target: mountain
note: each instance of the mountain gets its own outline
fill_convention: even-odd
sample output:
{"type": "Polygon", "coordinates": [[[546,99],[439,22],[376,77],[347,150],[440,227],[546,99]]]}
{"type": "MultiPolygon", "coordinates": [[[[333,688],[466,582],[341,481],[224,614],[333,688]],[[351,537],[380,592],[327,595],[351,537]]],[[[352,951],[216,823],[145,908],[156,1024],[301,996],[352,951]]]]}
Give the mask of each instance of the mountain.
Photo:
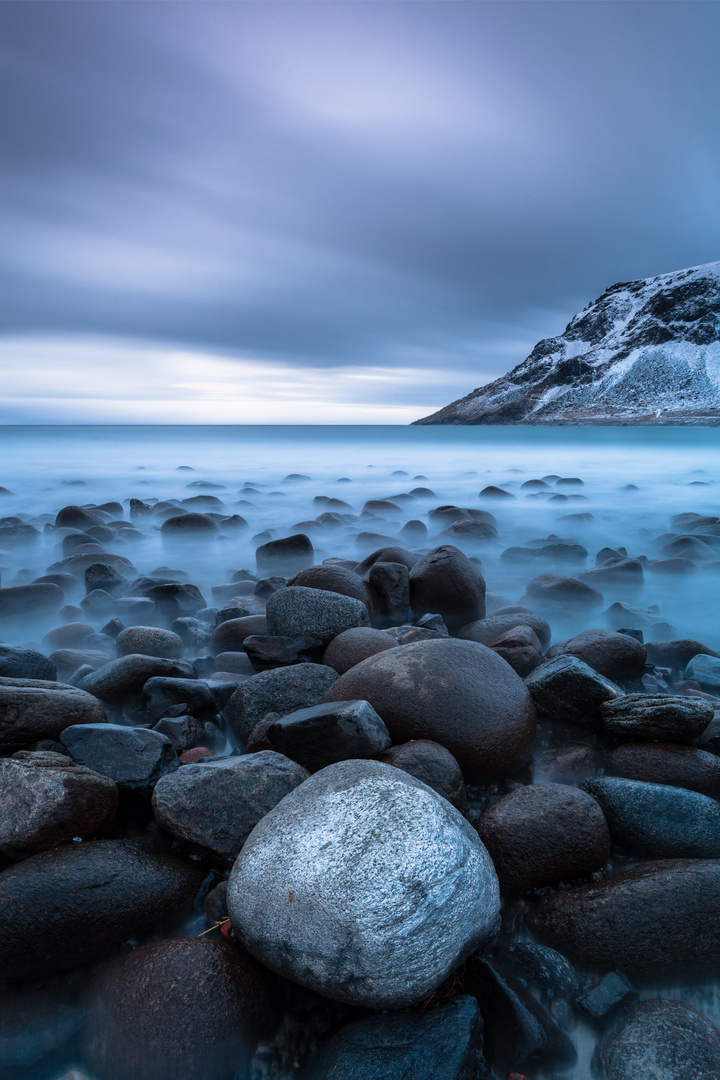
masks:
{"type": "Polygon", "coordinates": [[[539,341],[525,361],[506,375],[414,423],[419,424],[616,424],[621,425],[720,424],[720,261],[655,277],[613,285],[571,320],[562,335],[539,341]]]}

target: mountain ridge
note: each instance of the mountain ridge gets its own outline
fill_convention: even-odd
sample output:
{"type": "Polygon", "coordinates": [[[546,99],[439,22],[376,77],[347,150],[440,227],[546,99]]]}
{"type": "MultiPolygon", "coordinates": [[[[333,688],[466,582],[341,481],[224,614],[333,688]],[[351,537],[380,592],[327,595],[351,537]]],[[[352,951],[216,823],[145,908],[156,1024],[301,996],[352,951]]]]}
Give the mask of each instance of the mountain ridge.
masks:
{"type": "Polygon", "coordinates": [[[612,285],[570,321],[562,334],[539,341],[525,360],[508,373],[413,424],[615,424],[644,425],[679,424],[720,425],[720,260],[654,277],[612,285]]]}

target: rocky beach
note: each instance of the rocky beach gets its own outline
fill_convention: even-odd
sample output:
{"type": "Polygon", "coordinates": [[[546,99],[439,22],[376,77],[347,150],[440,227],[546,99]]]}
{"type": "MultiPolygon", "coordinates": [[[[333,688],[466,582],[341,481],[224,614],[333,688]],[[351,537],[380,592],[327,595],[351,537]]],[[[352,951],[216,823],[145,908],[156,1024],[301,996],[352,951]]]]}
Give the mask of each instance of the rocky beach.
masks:
{"type": "Polygon", "coordinates": [[[559,1079],[720,1078],[720,641],[713,614],[720,577],[720,516],[711,513],[714,475],[688,467],[706,460],[691,441],[665,450],[656,474],[635,445],[620,472],[599,445],[534,445],[534,461],[575,462],[573,473],[528,467],[529,437],[506,447],[463,432],[458,443],[414,428],[411,445],[395,444],[391,465],[363,461],[361,443],[318,443],[284,473],[282,439],[264,456],[258,438],[237,444],[238,467],[187,444],[188,465],[161,433],[134,445],[106,435],[90,462],[88,436],[56,437],[48,474],[31,461],[7,470],[3,494],[0,677],[0,982],[0,1067],[7,1080],[290,1080],[559,1079]],[[163,463],[131,468],[128,458],[164,441],[163,463]]]}

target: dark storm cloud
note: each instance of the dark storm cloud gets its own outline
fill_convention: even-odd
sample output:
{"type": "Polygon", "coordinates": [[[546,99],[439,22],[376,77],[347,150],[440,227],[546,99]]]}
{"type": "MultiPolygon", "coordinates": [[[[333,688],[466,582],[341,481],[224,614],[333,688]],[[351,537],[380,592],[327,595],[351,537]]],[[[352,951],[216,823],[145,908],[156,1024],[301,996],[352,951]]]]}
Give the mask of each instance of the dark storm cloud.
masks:
{"type": "Polygon", "coordinates": [[[152,3],[25,2],[0,4],[2,134],[0,231],[1,334],[88,334],[151,339],[292,364],[439,367],[470,388],[520,361],[539,335],[559,332],[572,313],[616,280],[645,276],[719,258],[720,72],[717,63],[720,6],[702,3],[152,3]]]}

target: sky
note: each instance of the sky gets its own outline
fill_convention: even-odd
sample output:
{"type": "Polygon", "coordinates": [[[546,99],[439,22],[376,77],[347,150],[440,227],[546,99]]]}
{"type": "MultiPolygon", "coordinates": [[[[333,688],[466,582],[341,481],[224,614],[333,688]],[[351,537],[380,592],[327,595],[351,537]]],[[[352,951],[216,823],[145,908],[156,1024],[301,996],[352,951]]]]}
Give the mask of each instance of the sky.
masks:
{"type": "Polygon", "coordinates": [[[704,2],[398,0],[238,0],[0,1],[0,423],[407,423],[500,376],[524,359],[538,339],[560,333],[572,316],[614,282],[646,277],[720,259],[720,3],[704,2]]]}

